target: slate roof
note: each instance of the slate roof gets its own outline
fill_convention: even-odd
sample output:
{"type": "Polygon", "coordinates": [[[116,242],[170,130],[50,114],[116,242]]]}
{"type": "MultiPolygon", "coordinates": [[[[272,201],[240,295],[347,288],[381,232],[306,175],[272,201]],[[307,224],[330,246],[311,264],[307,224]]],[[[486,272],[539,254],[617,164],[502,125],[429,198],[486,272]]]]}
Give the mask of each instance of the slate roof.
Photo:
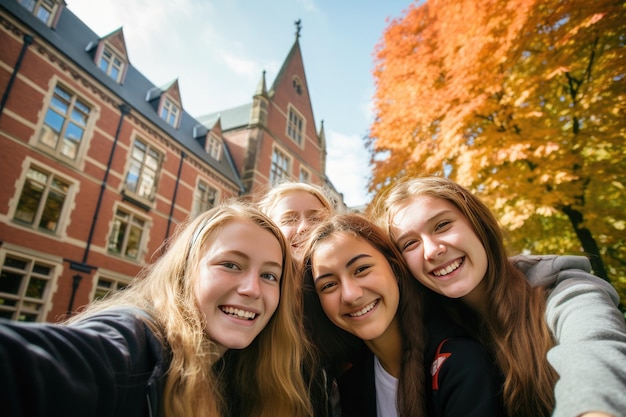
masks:
{"type": "Polygon", "coordinates": [[[130,63],[123,84],[118,84],[97,67],[91,55],[86,49],[90,43],[97,43],[101,38],[87,26],[66,7],[62,10],[57,26],[52,29],[39,20],[15,0],[2,0],[0,10],[4,9],[21,21],[33,31],[32,35],[36,38],[43,38],[94,78],[100,84],[123,102],[130,106],[132,110],[140,114],[185,148],[187,152],[194,155],[217,171],[241,190],[245,189],[235,168],[226,143],[223,144],[227,151],[219,162],[207,154],[200,144],[193,136],[194,129],[200,122],[182,109],[180,124],[177,130],[161,119],[153,107],[146,99],[148,91],[159,88],[149,80],[130,63]]]}

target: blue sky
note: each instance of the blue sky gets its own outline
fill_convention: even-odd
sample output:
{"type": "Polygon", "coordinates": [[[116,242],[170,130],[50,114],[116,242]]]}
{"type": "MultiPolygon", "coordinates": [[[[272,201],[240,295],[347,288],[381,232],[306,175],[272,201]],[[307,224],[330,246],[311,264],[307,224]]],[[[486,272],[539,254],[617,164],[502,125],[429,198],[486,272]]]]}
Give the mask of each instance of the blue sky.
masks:
{"type": "Polygon", "coordinates": [[[156,85],[162,85],[178,78],[184,109],[195,117],[250,102],[264,69],[268,85],[272,83],[295,39],[295,21],[301,18],[302,26],[300,41],[317,130],[323,119],[327,142],[327,175],[350,207],[369,202],[366,186],[369,173],[369,158],[363,140],[372,118],[371,101],[374,91],[373,76],[373,51],[388,23],[387,18],[399,18],[412,1],[408,0],[234,0],[67,0],[67,6],[101,37],[123,26],[130,62],[156,85]]]}

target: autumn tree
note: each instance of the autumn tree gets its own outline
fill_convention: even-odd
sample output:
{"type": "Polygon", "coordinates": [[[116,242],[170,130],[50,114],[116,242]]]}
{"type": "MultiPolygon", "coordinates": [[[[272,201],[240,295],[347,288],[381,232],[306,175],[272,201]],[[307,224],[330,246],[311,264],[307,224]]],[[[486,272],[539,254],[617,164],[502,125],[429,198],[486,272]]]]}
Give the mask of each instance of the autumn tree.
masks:
{"type": "Polygon", "coordinates": [[[514,249],[542,253],[587,254],[596,274],[612,281],[626,303],[626,113],[626,3],[622,1],[589,0],[429,0],[412,4],[401,17],[390,22],[375,52],[375,120],[371,126],[368,139],[373,168],[369,190],[380,191],[400,176],[436,173],[447,175],[474,190],[492,207],[508,232],[514,249]]]}

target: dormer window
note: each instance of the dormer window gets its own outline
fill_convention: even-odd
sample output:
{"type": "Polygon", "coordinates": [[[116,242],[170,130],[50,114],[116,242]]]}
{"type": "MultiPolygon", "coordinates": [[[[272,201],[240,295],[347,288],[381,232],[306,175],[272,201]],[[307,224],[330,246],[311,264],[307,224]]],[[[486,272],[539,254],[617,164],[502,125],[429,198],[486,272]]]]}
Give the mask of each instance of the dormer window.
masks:
{"type": "Polygon", "coordinates": [[[105,72],[108,76],[119,83],[121,76],[124,65],[124,61],[107,46],[105,46],[103,50],[100,58],[99,65],[100,69],[105,72]]]}
{"type": "Polygon", "coordinates": [[[216,160],[220,160],[222,145],[221,140],[212,134],[208,134],[206,150],[209,155],[216,160]]]}
{"type": "Polygon", "coordinates": [[[178,107],[170,100],[167,98],[165,98],[160,112],[160,117],[173,127],[177,126],[178,119],[180,111],[178,107]]]}
{"type": "Polygon", "coordinates": [[[18,2],[28,10],[36,17],[48,26],[52,26],[52,24],[58,4],[55,0],[18,0],[18,2]]]}

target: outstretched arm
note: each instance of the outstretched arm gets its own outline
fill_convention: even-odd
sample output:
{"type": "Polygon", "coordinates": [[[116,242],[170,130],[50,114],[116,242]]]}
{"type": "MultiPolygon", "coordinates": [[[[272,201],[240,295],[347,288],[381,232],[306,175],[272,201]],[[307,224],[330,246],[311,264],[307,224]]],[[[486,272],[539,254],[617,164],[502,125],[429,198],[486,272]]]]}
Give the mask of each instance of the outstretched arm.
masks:
{"type": "Polygon", "coordinates": [[[556,406],[553,417],[591,416],[622,416],[626,407],[626,326],[624,317],[617,307],[620,299],[614,288],[607,282],[591,274],[589,261],[585,257],[565,256],[540,256],[515,264],[524,272],[531,283],[546,286],[551,289],[546,308],[546,321],[555,339],[555,345],[548,353],[548,360],[560,376],[555,388],[556,406]]]}

